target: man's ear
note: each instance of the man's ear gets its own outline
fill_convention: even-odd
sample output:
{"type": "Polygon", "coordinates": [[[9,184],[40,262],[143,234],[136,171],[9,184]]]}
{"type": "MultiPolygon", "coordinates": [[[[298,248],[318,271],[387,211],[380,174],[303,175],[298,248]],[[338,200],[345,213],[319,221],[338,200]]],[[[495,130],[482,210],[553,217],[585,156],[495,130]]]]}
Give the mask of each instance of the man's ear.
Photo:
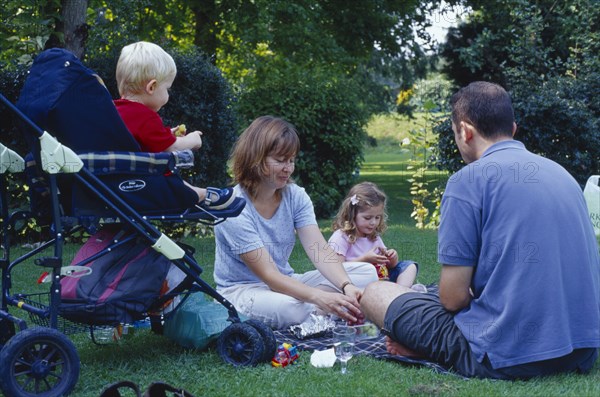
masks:
{"type": "Polygon", "coordinates": [[[155,90],[157,85],[157,81],[156,79],[152,79],[146,84],[145,89],[146,93],[150,95],[152,95],[153,94],[155,90]]]}
{"type": "Polygon", "coordinates": [[[474,126],[467,122],[463,121],[461,121],[459,126],[460,130],[460,134],[462,135],[464,141],[466,142],[470,141],[473,137],[474,132],[475,130],[474,126]]]}
{"type": "Polygon", "coordinates": [[[517,124],[514,122],[513,121],[512,136],[514,137],[516,133],[517,129],[517,124]]]}

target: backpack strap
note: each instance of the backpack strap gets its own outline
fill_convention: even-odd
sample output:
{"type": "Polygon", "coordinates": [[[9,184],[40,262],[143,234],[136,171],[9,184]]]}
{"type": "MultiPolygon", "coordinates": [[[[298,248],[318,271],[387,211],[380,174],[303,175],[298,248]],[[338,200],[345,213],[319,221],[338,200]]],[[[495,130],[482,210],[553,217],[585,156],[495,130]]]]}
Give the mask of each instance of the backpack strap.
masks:
{"type": "Polygon", "coordinates": [[[130,381],[120,381],[107,386],[104,388],[99,397],[123,397],[119,390],[120,389],[126,389],[124,388],[130,389],[134,392],[136,397],[142,397],[138,386],[134,383],[130,381]]]}
{"type": "Polygon", "coordinates": [[[163,382],[155,382],[150,385],[144,393],[142,397],[194,397],[192,394],[182,389],[176,388],[170,385],[163,382]],[[169,394],[166,393],[169,392],[169,394]]]}

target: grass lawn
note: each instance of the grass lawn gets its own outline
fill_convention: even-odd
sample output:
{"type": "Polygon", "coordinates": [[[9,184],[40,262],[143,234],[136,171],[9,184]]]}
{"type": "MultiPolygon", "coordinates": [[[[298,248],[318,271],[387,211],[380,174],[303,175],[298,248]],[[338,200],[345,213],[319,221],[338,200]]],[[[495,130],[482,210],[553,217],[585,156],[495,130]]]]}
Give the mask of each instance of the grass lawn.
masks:
{"type": "MultiPolygon", "coordinates": [[[[224,364],[212,347],[205,351],[197,351],[181,348],[166,338],[142,331],[121,342],[103,346],[93,345],[86,335],[73,336],[81,361],[81,375],[73,395],[80,397],[97,397],[105,385],[122,380],[130,380],[144,388],[153,381],[163,381],[185,389],[197,396],[383,396],[391,395],[432,396],[600,396],[600,366],[598,362],[590,375],[563,375],[523,382],[479,380],[464,380],[456,376],[436,374],[432,370],[364,357],[354,357],[349,363],[350,375],[341,377],[338,365],[329,369],[320,369],[310,366],[310,353],[301,353],[297,364],[284,368],[273,368],[268,363],[252,368],[234,368],[224,364]]],[[[386,244],[398,250],[401,258],[410,258],[422,264],[418,282],[427,283],[438,281],[439,268],[436,262],[437,232],[417,230],[409,216],[411,209],[405,164],[408,154],[399,150],[383,151],[369,150],[365,165],[361,171],[361,179],[377,182],[389,195],[390,227],[384,237],[386,244]]],[[[212,283],[214,241],[211,236],[186,240],[197,248],[197,261],[206,269],[202,278],[212,283]]],[[[41,271],[33,265],[27,264],[15,276],[17,282],[14,288],[25,288],[34,284],[41,271]]],[[[300,272],[310,268],[309,261],[300,248],[293,252],[292,262],[300,272]]],[[[319,223],[327,237],[331,233],[330,220],[323,220],[319,223]]],[[[441,173],[433,173],[432,178],[444,178],[441,173]]]]}

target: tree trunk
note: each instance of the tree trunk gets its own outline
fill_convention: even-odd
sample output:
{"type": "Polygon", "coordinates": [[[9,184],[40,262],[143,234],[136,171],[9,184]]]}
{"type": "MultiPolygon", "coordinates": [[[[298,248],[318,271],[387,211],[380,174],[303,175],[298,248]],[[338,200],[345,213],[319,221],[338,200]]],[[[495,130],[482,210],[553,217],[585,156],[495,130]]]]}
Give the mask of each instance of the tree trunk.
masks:
{"type": "Polygon", "coordinates": [[[194,44],[210,57],[212,63],[216,63],[216,52],[218,44],[216,35],[217,11],[215,1],[198,0],[188,2],[190,9],[194,15],[195,23],[195,27],[194,44]]]}
{"type": "Polygon", "coordinates": [[[56,20],[54,32],[45,44],[45,48],[62,47],[74,53],[77,57],[82,58],[85,52],[85,46],[88,35],[88,26],[86,22],[87,10],[89,0],[61,0],[60,19],[56,20]]]}

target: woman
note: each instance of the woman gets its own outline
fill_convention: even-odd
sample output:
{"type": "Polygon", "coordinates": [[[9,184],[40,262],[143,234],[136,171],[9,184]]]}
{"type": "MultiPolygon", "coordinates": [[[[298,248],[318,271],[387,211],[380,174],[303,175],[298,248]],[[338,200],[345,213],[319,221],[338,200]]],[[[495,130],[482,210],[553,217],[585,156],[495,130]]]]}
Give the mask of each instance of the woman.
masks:
{"type": "Polygon", "coordinates": [[[303,322],[312,313],[330,313],[349,321],[356,321],[362,318],[359,302],[363,287],[378,279],[373,265],[365,263],[344,263],[328,244],[318,228],[312,203],[305,191],[291,181],[295,157],[299,150],[299,139],[294,126],[284,120],[270,116],[264,116],[256,119],[240,136],[232,152],[231,159],[237,194],[246,199],[246,207],[240,216],[231,218],[215,227],[216,244],[215,279],[218,291],[245,315],[262,321],[274,328],[282,328],[303,322]],[[288,262],[297,236],[316,269],[303,274],[296,274],[288,262]]]}

